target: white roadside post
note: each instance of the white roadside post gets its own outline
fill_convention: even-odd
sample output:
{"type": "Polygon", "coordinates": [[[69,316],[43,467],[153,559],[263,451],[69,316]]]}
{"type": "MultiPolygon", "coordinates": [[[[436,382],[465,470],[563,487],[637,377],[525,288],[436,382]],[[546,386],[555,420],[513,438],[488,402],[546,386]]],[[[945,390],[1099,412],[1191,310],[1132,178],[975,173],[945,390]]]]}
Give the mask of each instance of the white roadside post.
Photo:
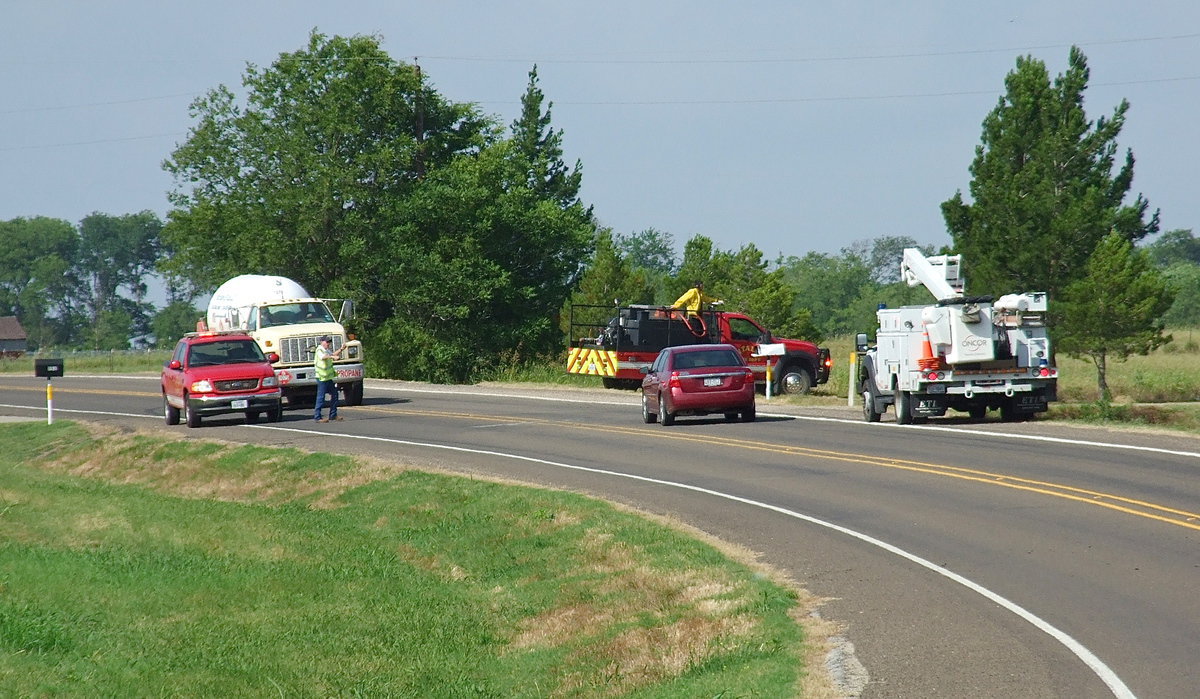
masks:
{"type": "Polygon", "coordinates": [[[772,385],[773,381],[772,372],[773,365],[778,363],[778,360],[772,362],[771,357],[776,357],[783,356],[786,352],[786,348],[784,344],[780,343],[772,343],[768,344],[759,344],[757,350],[753,355],[756,357],[766,357],[766,399],[772,398],[772,385]]]}
{"type": "Polygon", "coordinates": [[[64,374],[64,364],[61,358],[54,359],[35,359],[35,377],[45,377],[47,381],[47,425],[53,425],[53,392],[51,380],[54,377],[62,377],[64,374]]]}
{"type": "Polygon", "coordinates": [[[850,353],[848,369],[849,369],[848,388],[848,401],[847,405],[850,407],[854,407],[855,387],[855,379],[856,373],[855,368],[857,352],[850,353]]]}

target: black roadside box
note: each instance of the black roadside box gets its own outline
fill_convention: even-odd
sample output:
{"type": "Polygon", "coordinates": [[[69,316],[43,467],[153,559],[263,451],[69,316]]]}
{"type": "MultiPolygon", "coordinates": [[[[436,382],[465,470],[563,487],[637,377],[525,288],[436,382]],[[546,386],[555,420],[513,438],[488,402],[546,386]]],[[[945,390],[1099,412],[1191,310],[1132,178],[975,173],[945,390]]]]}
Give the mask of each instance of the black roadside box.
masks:
{"type": "Polygon", "coordinates": [[[63,359],[59,358],[55,359],[35,359],[35,376],[48,378],[64,376],[64,364],[63,359]]]}

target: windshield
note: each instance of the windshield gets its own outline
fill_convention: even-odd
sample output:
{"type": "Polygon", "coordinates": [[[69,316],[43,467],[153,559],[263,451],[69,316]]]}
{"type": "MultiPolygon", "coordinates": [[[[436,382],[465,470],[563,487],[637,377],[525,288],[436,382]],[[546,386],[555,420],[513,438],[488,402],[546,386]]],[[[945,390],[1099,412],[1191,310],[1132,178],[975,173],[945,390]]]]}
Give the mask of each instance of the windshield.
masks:
{"type": "Polygon", "coordinates": [[[317,323],[333,323],[334,319],[324,304],[316,302],[300,302],[272,305],[261,309],[259,321],[259,327],[264,328],[276,325],[283,325],[317,323]]]}
{"type": "Polygon", "coordinates": [[[266,362],[266,358],[256,343],[249,340],[222,340],[208,343],[191,345],[188,355],[188,365],[192,367],[225,364],[266,362]]]}

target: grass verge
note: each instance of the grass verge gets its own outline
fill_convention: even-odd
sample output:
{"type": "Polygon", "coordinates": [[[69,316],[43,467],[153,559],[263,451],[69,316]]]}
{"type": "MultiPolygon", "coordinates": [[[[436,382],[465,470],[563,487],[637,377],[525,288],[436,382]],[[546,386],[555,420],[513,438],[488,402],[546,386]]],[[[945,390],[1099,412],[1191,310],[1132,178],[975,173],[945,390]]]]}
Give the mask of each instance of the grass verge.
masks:
{"type": "Polygon", "coordinates": [[[64,421],[0,425],[0,686],[14,696],[286,695],[513,696],[764,696],[829,695],[821,680],[805,675],[805,653],[815,652],[798,620],[810,611],[790,586],[684,532],[584,496],[421,471],[361,458],[177,439],[159,434],[100,432],[98,427],[64,421]]]}

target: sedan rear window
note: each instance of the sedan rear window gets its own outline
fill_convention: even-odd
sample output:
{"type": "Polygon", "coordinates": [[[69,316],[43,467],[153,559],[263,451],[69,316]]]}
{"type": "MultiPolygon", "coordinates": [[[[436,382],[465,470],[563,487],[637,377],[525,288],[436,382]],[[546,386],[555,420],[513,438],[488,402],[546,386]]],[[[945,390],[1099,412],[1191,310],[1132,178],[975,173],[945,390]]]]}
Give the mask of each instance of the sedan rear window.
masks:
{"type": "Polygon", "coordinates": [[[736,351],[725,349],[719,350],[710,350],[676,353],[673,364],[673,369],[687,369],[709,367],[741,366],[743,362],[740,355],[736,351]]]}

